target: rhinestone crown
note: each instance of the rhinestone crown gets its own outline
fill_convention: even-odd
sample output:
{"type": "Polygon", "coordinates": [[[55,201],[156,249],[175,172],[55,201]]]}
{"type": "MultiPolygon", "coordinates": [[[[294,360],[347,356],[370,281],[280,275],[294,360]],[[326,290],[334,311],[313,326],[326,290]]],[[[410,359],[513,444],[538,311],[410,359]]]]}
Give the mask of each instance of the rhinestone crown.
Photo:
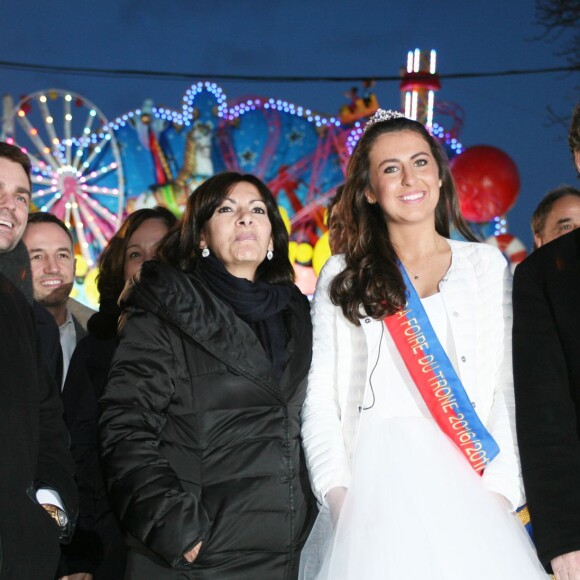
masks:
{"type": "Polygon", "coordinates": [[[379,108],[368,120],[365,126],[364,130],[377,123],[394,119],[405,118],[405,115],[398,111],[390,110],[386,110],[379,108]]]}

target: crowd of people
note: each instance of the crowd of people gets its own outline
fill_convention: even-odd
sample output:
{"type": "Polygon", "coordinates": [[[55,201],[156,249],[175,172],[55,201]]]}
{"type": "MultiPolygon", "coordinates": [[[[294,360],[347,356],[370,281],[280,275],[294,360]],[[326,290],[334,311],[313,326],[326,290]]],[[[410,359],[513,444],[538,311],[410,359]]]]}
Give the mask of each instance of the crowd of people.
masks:
{"type": "MultiPolygon", "coordinates": [[[[0,363],[4,369],[0,392],[0,507],[0,579],[5,580],[333,580],[376,579],[489,580],[580,579],[580,339],[580,190],[563,185],[545,195],[532,217],[535,251],[512,273],[498,249],[478,242],[461,216],[449,163],[439,144],[419,122],[380,108],[368,121],[327,214],[332,256],[323,269],[311,304],[296,286],[288,251],[288,234],[270,189],[256,176],[227,171],[210,177],[191,194],[181,220],[164,208],[142,209],[129,214],[98,260],[99,312],[92,311],[70,297],[75,277],[74,243],[67,225],[50,213],[32,212],[30,159],[16,146],[0,142],[0,363]],[[532,524],[532,540],[515,513],[527,504],[532,524]]],[[[570,150],[580,177],[580,103],[574,111],[569,134],[570,150]]]]}

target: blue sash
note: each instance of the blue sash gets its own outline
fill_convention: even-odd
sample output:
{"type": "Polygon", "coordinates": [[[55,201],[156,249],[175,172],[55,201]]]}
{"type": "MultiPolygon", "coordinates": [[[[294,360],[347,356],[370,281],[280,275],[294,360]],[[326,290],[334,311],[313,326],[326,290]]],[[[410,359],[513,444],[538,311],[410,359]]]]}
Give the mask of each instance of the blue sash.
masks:
{"type": "Polygon", "coordinates": [[[477,415],[461,382],[433,329],[419,297],[403,266],[398,263],[407,288],[408,303],[404,309],[385,318],[384,322],[394,341],[395,345],[430,412],[441,429],[453,442],[466,458],[473,469],[480,474],[499,452],[499,446],[487,430],[477,415]]]}

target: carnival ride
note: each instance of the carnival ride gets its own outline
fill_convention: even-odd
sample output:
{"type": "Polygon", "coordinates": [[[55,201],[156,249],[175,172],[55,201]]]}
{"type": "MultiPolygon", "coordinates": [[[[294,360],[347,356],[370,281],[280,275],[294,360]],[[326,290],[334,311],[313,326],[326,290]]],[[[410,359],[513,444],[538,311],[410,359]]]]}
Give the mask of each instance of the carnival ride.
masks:
{"type": "Polygon", "coordinates": [[[73,229],[78,245],[79,252],[88,266],[92,267],[108,240],[118,228],[124,212],[124,178],[119,146],[114,132],[99,109],[87,99],[71,92],[53,89],[34,93],[22,98],[12,109],[12,114],[5,118],[1,139],[19,144],[31,158],[33,190],[32,195],[33,209],[52,212],[73,229]]]}
{"type": "MultiPolygon", "coordinates": [[[[371,80],[364,82],[362,96],[343,108],[337,117],[321,115],[305,107],[274,98],[248,97],[229,101],[217,83],[197,82],[186,91],[180,110],[156,106],[149,99],[140,107],[109,122],[87,98],[53,88],[24,97],[14,106],[4,100],[2,139],[15,142],[26,150],[33,162],[33,200],[35,209],[52,212],[65,221],[75,234],[77,258],[86,263],[80,274],[89,270],[87,280],[94,281],[96,259],[125,214],[141,207],[164,205],[180,216],[188,196],[205,178],[224,170],[255,174],[265,182],[275,195],[291,236],[290,256],[295,266],[299,285],[307,293],[312,293],[318,272],[330,254],[325,223],[325,206],[343,180],[348,159],[363,130],[365,120],[379,106],[371,80]]],[[[462,211],[482,240],[500,234],[508,237],[505,214],[515,202],[519,187],[517,169],[506,154],[494,148],[472,148],[464,151],[459,137],[464,115],[460,106],[434,100],[439,85],[434,51],[426,52],[410,50],[401,83],[402,109],[408,117],[422,120],[451,157],[462,211]],[[497,160],[505,166],[504,179],[497,178],[497,160]]],[[[95,303],[95,291],[91,289],[88,301],[95,303]]]]}

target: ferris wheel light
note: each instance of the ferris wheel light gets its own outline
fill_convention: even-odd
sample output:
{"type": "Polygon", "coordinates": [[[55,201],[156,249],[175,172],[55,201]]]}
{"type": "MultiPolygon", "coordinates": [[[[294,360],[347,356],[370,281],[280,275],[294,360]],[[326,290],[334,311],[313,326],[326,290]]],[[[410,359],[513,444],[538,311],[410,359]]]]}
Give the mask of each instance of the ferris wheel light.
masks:
{"type": "Polygon", "coordinates": [[[41,95],[39,99],[41,103],[46,103],[47,101],[47,97],[45,95],[41,95]]]}
{"type": "Polygon", "coordinates": [[[65,101],[69,102],[72,101],[72,96],[69,94],[68,93],[65,97],[65,101]]]}
{"type": "Polygon", "coordinates": [[[69,122],[72,121],[72,114],[69,113],[65,115],[65,120],[69,122]]]}
{"type": "Polygon", "coordinates": [[[44,120],[49,124],[52,124],[54,120],[53,121],[53,117],[49,116],[44,120]]]}
{"type": "Polygon", "coordinates": [[[26,113],[21,109],[20,109],[17,114],[20,118],[22,118],[26,116],[26,113]]]}
{"type": "Polygon", "coordinates": [[[38,133],[37,129],[33,128],[30,129],[30,134],[34,136],[38,134],[38,133]]]}
{"type": "Polygon", "coordinates": [[[93,117],[96,116],[96,111],[93,109],[91,109],[89,114],[93,117]]]}

